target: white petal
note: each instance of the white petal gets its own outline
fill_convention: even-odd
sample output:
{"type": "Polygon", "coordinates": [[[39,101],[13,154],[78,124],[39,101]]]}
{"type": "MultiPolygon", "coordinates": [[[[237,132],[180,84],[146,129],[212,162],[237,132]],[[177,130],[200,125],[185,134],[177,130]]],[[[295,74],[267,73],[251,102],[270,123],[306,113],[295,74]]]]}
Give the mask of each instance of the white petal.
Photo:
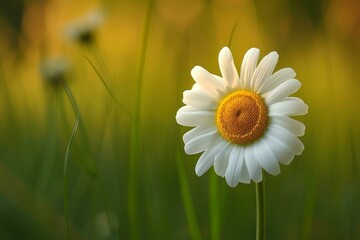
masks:
{"type": "Polygon", "coordinates": [[[302,142],[293,134],[285,129],[273,124],[271,124],[266,134],[276,139],[286,145],[294,154],[299,155],[301,154],[304,148],[304,146],[302,142]]]}
{"type": "Polygon", "coordinates": [[[230,85],[228,85],[228,83],[221,77],[214,74],[212,74],[213,78],[217,79],[216,80],[221,82],[224,83],[224,86],[222,90],[218,90],[219,92],[219,94],[216,99],[218,100],[219,96],[222,97],[222,95],[226,94],[230,91],[232,91],[232,89],[230,85]]]}
{"type": "Polygon", "coordinates": [[[239,168],[240,162],[241,161],[240,156],[242,154],[243,150],[242,148],[237,146],[236,147],[234,144],[229,157],[229,162],[228,167],[226,171],[225,176],[226,181],[230,187],[236,187],[239,182],[239,180],[241,172],[239,168]]]}
{"type": "Polygon", "coordinates": [[[250,48],[245,54],[242,62],[240,74],[240,87],[244,88],[245,89],[251,89],[251,80],[254,72],[256,68],[260,50],[256,48],[250,48]]]}
{"type": "Polygon", "coordinates": [[[215,113],[211,111],[199,111],[189,106],[185,106],[181,108],[177,111],[176,117],[177,123],[184,126],[191,126],[189,127],[198,126],[209,126],[214,125],[214,123],[215,113]]]}
{"type": "Polygon", "coordinates": [[[275,115],[290,116],[297,116],[306,114],[308,111],[308,107],[301,99],[293,97],[287,97],[282,100],[271,105],[270,104],[269,111],[269,115],[271,116],[275,115]]]}
{"type": "Polygon", "coordinates": [[[257,160],[263,169],[269,173],[273,175],[278,175],[280,172],[280,168],[277,159],[275,155],[271,149],[263,139],[259,139],[254,145],[255,156],[257,160]]]}
{"type": "Polygon", "coordinates": [[[198,83],[194,83],[191,90],[198,91],[203,91],[208,94],[198,83]]]}
{"type": "Polygon", "coordinates": [[[196,175],[200,176],[204,174],[214,163],[217,152],[221,149],[222,145],[219,144],[222,140],[221,141],[217,141],[213,147],[213,148],[207,150],[202,154],[197,163],[195,169],[196,175]]]}
{"type": "Polygon", "coordinates": [[[232,149],[231,147],[231,143],[226,141],[224,141],[218,144],[221,145],[221,148],[215,157],[214,168],[216,174],[224,178],[228,165],[230,153],[232,149]]]}
{"type": "Polygon", "coordinates": [[[244,150],[243,153],[241,156],[243,158],[242,163],[243,161],[241,168],[240,179],[238,180],[242,183],[246,183],[249,184],[251,181],[248,169],[245,162],[244,155],[244,150]]]}
{"type": "Polygon", "coordinates": [[[206,150],[210,148],[216,144],[220,137],[217,132],[217,130],[214,131],[205,133],[205,134],[198,136],[190,140],[185,144],[184,148],[186,153],[190,155],[192,154],[196,154],[206,150]]]}
{"type": "Polygon", "coordinates": [[[212,132],[216,130],[217,128],[214,126],[199,126],[190,130],[183,135],[183,140],[185,144],[192,139],[205,134],[209,132],[212,132]]]}
{"type": "Polygon", "coordinates": [[[225,177],[226,181],[230,187],[236,187],[240,180],[241,173],[242,167],[244,163],[244,150],[242,147],[235,145],[232,150],[230,154],[229,160],[229,164],[225,174],[225,177]]]}
{"type": "Polygon", "coordinates": [[[278,60],[278,54],[275,52],[271,52],[262,59],[256,69],[252,77],[251,82],[251,89],[258,93],[260,91],[258,91],[260,86],[264,81],[268,81],[268,79],[271,75],[273,72],[278,60]]]}
{"type": "Polygon", "coordinates": [[[268,80],[269,81],[264,81],[260,86],[258,91],[260,92],[258,93],[264,93],[268,92],[272,90],[278,86],[282,83],[289,79],[291,79],[295,78],[296,74],[294,70],[291,68],[284,68],[279,70],[273,74],[271,76],[268,80]]]}
{"type": "Polygon", "coordinates": [[[195,172],[197,176],[202,176],[213,164],[215,156],[213,154],[210,150],[207,150],[201,155],[195,167],[195,172]]]}
{"type": "Polygon", "coordinates": [[[193,107],[200,110],[211,110],[216,108],[217,104],[216,99],[205,92],[200,90],[185,90],[183,94],[183,103],[193,107]]]}
{"type": "Polygon", "coordinates": [[[263,95],[263,99],[264,98],[266,103],[268,106],[294,93],[301,87],[301,83],[298,80],[294,79],[289,79],[271,91],[263,95]]]}
{"type": "Polygon", "coordinates": [[[203,89],[208,93],[211,95],[216,97],[219,96],[219,93],[223,93],[225,91],[226,87],[226,82],[221,78],[217,78],[212,74],[203,68],[199,66],[196,66],[192,69],[191,74],[196,83],[198,83],[201,87],[203,89]]]}
{"type": "Polygon", "coordinates": [[[270,119],[271,124],[273,124],[277,125],[286,129],[292,133],[296,136],[303,136],[305,132],[305,125],[302,123],[296,120],[286,116],[279,116],[273,115],[275,116],[271,116],[270,119]]]}
{"type": "Polygon", "coordinates": [[[253,181],[257,183],[262,181],[262,172],[261,167],[255,157],[255,154],[253,145],[250,145],[245,147],[245,152],[244,156],[246,165],[249,172],[250,177],[253,181]]]}
{"type": "Polygon", "coordinates": [[[188,112],[192,112],[196,111],[196,109],[190,106],[184,106],[180,108],[177,112],[177,115],[179,113],[188,112]]]}
{"type": "Polygon", "coordinates": [[[294,153],[287,145],[276,138],[270,135],[271,134],[266,134],[264,137],[264,141],[266,141],[269,146],[272,150],[276,156],[278,161],[283,164],[288,165],[294,158],[294,153]]]}
{"type": "Polygon", "coordinates": [[[239,80],[239,76],[234,63],[232,54],[229,48],[227,47],[223,47],[225,48],[222,48],[219,54],[218,62],[219,62],[220,71],[224,79],[228,84],[230,86],[233,88],[237,87],[238,85],[239,80]]]}

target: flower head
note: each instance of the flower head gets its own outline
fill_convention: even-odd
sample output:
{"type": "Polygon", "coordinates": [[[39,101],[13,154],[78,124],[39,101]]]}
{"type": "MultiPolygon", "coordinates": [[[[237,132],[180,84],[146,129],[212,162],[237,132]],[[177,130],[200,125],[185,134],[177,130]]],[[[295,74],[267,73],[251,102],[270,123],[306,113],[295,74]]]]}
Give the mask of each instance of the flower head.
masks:
{"type": "Polygon", "coordinates": [[[65,30],[65,33],[68,38],[73,41],[78,41],[79,43],[86,44],[90,44],[94,41],[96,29],[101,25],[104,19],[104,14],[102,10],[97,9],[87,13],[87,14],[69,24],[65,30]]]}
{"type": "Polygon", "coordinates": [[[62,57],[54,57],[50,58],[47,58],[42,61],[40,66],[40,70],[42,77],[46,83],[49,83],[55,86],[56,86],[62,83],[65,79],[69,69],[69,65],[66,59],[62,57]]]}
{"type": "Polygon", "coordinates": [[[188,155],[203,152],[196,165],[195,170],[197,175],[202,176],[212,165],[218,175],[225,178],[229,186],[234,187],[240,182],[246,183],[262,181],[262,169],[275,176],[280,173],[279,163],[288,164],[292,161],[295,155],[300,155],[304,148],[303,143],[297,137],[304,135],[305,127],[302,123],[290,117],[307,114],[308,106],[299,98],[289,96],[294,93],[300,88],[301,83],[293,77],[297,74],[290,68],[284,68],[273,73],[275,67],[278,60],[278,55],[275,51],[270,53],[262,59],[257,66],[260,49],[253,48],[247,51],[244,57],[239,75],[236,69],[230,49],[225,47],[219,52],[219,66],[222,77],[210,73],[200,66],[196,66],[192,69],[191,74],[195,81],[191,90],[184,91],[183,98],[184,106],[179,109],[176,115],[176,121],[183,126],[196,127],[184,134],[185,151],[188,155]]]}

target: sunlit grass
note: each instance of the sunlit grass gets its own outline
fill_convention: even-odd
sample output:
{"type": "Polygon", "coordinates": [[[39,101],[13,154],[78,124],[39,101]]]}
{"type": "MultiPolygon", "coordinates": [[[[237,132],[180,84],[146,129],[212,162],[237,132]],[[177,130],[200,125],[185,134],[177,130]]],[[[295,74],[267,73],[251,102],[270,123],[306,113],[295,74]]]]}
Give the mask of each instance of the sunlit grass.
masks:
{"type": "MultiPolygon", "coordinates": [[[[307,127],[303,140],[305,147],[304,155],[298,157],[276,177],[268,176],[266,184],[267,204],[267,239],[358,239],[360,235],[360,198],[359,171],[360,113],[357,105],[359,101],[358,60],[360,56],[357,33],[350,34],[351,19],[333,18],[336,0],[323,9],[324,18],[315,28],[305,9],[290,7],[286,4],[259,6],[250,1],[202,2],[170,2],[156,1],[152,14],[151,30],[148,39],[144,41],[144,27],[148,1],[125,2],[104,1],[108,13],[103,26],[98,33],[98,42],[94,50],[61,42],[56,28],[68,15],[88,6],[68,2],[59,5],[58,14],[51,14],[54,8],[44,9],[56,23],[46,37],[47,47],[37,37],[29,36],[33,44],[24,43],[17,54],[4,47],[0,48],[0,224],[0,239],[66,239],[66,215],[64,210],[62,185],[64,158],[76,117],[64,91],[50,91],[43,83],[38,69],[42,54],[65,54],[71,61],[71,79],[68,83],[77,101],[81,114],[78,132],[73,142],[68,167],[68,198],[71,235],[72,239],[137,239],[253,239],[255,235],[255,190],[253,185],[239,185],[235,190],[227,187],[226,183],[211,171],[199,179],[193,171],[198,156],[179,155],[179,146],[183,146],[181,135],[185,130],[176,125],[175,114],[181,104],[182,92],[192,86],[190,71],[193,66],[201,64],[214,73],[220,73],[215,60],[219,49],[227,45],[235,22],[239,19],[231,44],[235,61],[239,63],[246,48],[259,47],[265,53],[276,49],[280,54],[278,67],[293,67],[303,85],[298,94],[309,106],[309,114],[301,119],[307,127]],[[131,113],[139,117],[135,132],[131,113]],[[94,164],[101,179],[94,177],[94,164]],[[272,17],[271,11],[286,13],[272,17]],[[139,77],[143,83],[139,90],[139,77]],[[105,212],[107,220],[101,218],[105,212]],[[130,141],[136,135],[135,142],[130,141]]],[[[0,45],[6,46],[5,39],[0,39],[0,45]]]]}

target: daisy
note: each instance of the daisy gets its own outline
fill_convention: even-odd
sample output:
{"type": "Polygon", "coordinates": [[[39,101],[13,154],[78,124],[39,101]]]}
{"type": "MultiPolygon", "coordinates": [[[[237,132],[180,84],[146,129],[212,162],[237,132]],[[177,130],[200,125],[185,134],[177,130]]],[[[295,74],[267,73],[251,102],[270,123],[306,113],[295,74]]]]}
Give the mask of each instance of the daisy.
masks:
{"type": "Polygon", "coordinates": [[[41,62],[40,67],[40,72],[45,82],[50,83],[54,85],[58,85],[65,81],[66,76],[69,69],[69,65],[68,61],[64,58],[59,56],[60,57],[53,57],[45,59],[41,62]]]}
{"type": "Polygon", "coordinates": [[[296,74],[292,68],[284,68],[273,73],[278,57],[277,52],[272,52],[263,58],[257,66],[260,49],[252,48],[247,51],[244,57],[239,75],[236,69],[231,52],[228,47],[224,47],[219,54],[219,66],[222,77],[210,73],[200,66],[196,66],[192,69],[191,74],[195,82],[191,90],[183,91],[183,101],[185,105],[178,110],[176,117],[178,124],[194,128],[183,135],[187,155],[203,152],[196,165],[195,171],[198,176],[203,175],[212,165],[217,175],[224,177],[229,186],[234,187],[240,182],[247,183],[253,181],[257,183],[262,182],[262,169],[273,175],[278,175],[280,171],[279,163],[288,164],[292,161],[295,155],[300,155],[304,148],[303,143],[297,137],[304,135],[305,129],[304,124],[289,117],[307,114],[308,106],[299,98],[289,96],[300,88],[301,83],[294,78],[296,74]]]}
{"type": "Polygon", "coordinates": [[[68,25],[65,29],[65,34],[68,39],[73,41],[77,41],[84,44],[90,44],[94,41],[96,29],[103,23],[104,19],[104,15],[103,11],[99,9],[95,9],[95,10],[90,11],[86,14],[78,19],[73,21],[73,22],[68,24],[68,25]]]}

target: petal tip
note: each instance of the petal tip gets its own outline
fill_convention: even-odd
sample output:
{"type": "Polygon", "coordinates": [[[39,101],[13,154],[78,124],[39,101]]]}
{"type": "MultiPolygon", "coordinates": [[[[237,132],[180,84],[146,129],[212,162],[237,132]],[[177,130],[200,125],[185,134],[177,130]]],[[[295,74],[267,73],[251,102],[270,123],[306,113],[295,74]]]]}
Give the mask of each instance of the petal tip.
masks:
{"type": "Polygon", "coordinates": [[[219,62],[226,60],[228,61],[232,61],[233,59],[233,57],[231,51],[228,47],[224,47],[220,50],[219,55],[219,62]]]}
{"type": "Polygon", "coordinates": [[[194,74],[197,74],[200,70],[201,72],[202,67],[198,65],[197,65],[193,67],[191,71],[191,75],[194,76],[194,74]]]}
{"type": "Polygon", "coordinates": [[[221,52],[224,51],[230,51],[230,48],[227,46],[226,46],[222,48],[221,51],[221,52]]]}
{"type": "Polygon", "coordinates": [[[239,184],[237,183],[231,183],[227,181],[228,186],[232,188],[234,188],[239,184]]]}
{"type": "Polygon", "coordinates": [[[251,48],[246,52],[255,52],[253,51],[257,52],[260,52],[260,49],[258,48],[253,47],[251,48]]]}

